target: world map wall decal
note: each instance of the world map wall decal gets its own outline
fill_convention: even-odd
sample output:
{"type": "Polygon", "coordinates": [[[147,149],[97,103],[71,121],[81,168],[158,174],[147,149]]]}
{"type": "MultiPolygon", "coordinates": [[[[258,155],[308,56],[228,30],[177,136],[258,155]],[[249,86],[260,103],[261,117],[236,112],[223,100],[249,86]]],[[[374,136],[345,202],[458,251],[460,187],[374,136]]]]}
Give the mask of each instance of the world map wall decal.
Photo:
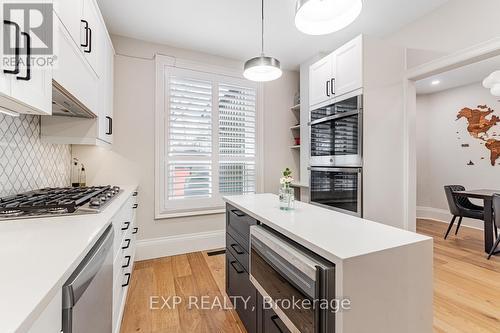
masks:
{"type": "Polygon", "coordinates": [[[457,115],[457,120],[465,118],[468,124],[467,129],[467,133],[475,139],[481,140],[484,145],[490,152],[490,161],[492,166],[496,166],[496,162],[500,157],[500,141],[493,137],[499,136],[495,130],[500,122],[500,118],[496,115],[492,115],[495,111],[486,105],[478,105],[477,108],[473,109],[465,107],[460,110],[457,115]]]}

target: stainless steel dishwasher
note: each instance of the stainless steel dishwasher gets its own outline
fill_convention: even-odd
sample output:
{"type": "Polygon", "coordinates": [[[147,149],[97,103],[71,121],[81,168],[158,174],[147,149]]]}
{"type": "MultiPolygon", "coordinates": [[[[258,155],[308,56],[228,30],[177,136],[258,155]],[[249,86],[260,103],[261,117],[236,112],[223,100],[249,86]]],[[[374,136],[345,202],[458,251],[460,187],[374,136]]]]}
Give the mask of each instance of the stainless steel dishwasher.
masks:
{"type": "Polygon", "coordinates": [[[112,225],[110,225],[75,270],[63,286],[63,310],[62,308],[63,321],[62,325],[64,333],[111,333],[112,329],[112,307],[113,277],[113,265],[112,261],[113,253],[113,238],[114,234],[112,225]]]}

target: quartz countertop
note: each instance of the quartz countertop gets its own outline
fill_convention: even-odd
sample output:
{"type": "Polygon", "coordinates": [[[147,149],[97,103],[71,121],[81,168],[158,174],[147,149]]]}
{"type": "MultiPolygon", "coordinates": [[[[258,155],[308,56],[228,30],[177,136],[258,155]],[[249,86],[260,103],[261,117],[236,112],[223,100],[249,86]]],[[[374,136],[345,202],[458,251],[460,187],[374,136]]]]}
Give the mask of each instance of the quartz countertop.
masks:
{"type": "Polygon", "coordinates": [[[225,201],[265,224],[323,257],[333,262],[337,262],[364,255],[410,244],[429,240],[429,237],[397,228],[302,202],[296,201],[294,210],[288,211],[280,210],[278,197],[273,194],[253,194],[249,195],[229,196],[224,197],[225,201]]]}
{"type": "Polygon", "coordinates": [[[12,220],[0,222],[0,261],[2,265],[2,274],[0,274],[0,332],[4,333],[19,332],[26,332],[60,290],[65,282],[110,223],[113,216],[125,203],[137,186],[122,186],[122,191],[101,213],[84,215],[12,220]]]}

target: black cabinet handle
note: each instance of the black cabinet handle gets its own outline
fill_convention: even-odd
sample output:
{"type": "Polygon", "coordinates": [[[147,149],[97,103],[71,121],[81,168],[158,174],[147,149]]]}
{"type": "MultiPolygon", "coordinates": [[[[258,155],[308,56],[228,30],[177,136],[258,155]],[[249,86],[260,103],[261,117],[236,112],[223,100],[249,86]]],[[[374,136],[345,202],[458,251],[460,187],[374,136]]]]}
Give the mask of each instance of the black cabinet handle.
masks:
{"type": "Polygon", "coordinates": [[[335,78],[333,78],[330,80],[331,90],[332,96],[335,96],[335,78]]]}
{"type": "Polygon", "coordinates": [[[89,26],[88,30],[89,36],[88,46],[88,50],[84,50],[85,53],[91,53],[92,51],[92,30],[89,26]]]}
{"type": "Polygon", "coordinates": [[[133,192],[132,196],[135,197],[139,194],[138,193],[136,190],[135,192],[133,192]]]}
{"type": "Polygon", "coordinates": [[[237,254],[241,255],[245,253],[245,252],[239,249],[240,248],[238,244],[232,244],[230,245],[237,254]]]}
{"type": "Polygon", "coordinates": [[[125,273],[124,277],[125,275],[127,278],[127,279],[126,283],[122,284],[122,287],[125,287],[129,285],[130,279],[131,274],[129,273],[125,273]]]}
{"type": "Polygon", "coordinates": [[[138,204],[135,204],[131,207],[134,209],[136,209],[138,206],[138,204]]]}
{"type": "Polygon", "coordinates": [[[127,242],[127,244],[123,246],[122,245],[122,249],[128,249],[130,245],[130,241],[131,241],[130,239],[126,239],[125,242],[127,242]]]}
{"type": "Polygon", "coordinates": [[[106,116],[106,118],[108,121],[108,129],[106,133],[104,134],[108,135],[112,135],[113,131],[113,125],[112,118],[108,116],[106,116]]]}
{"type": "Polygon", "coordinates": [[[241,274],[245,272],[243,269],[238,268],[235,264],[238,264],[237,261],[231,261],[230,263],[231,265],[235,270],[237,274],[241,274]]]}
{"type": "Polygon", "coordinates": [[[125,226],[120,229],[123,231],[128,230],[129,226],[130,226],[130,222],[124,222],[124,224],[125,226]]]}
{"type": "Polygon", "coordinates": [[[138,230],[138,227],[134,227],[132,234],[137,234],[138,230]]]}
{"type": "Polygon", "coordinates": [[[270,318],[273,323],[280,333],[284,333],[283,332],[281,328],[277,322],[275,321],[280,318],[276,315],[272,315],[274,316],[270,316],[272,317],[270,318]]]}
{"type": "Polygon", "coordinates": [[[330,96],[330,92],[329,85],[330,81],[326,81],[326,94],[329,98],[330,96]]]}
{"type": "Polygon", "coordinates": [[[8,20],[4,20],[4,25],[11,25],[15,27],[15,69],[13,70],[5,70],[5,68],[3,73],[16,75],[19,74],[20,53],[20,47],[19,49],[20,39],[20,28],[18,24],[14,22],[8,20]]]}
{"type": "Polygon", "coordinates": [[[85,24],[85,28],[84,26],[85,32],[85,43],[81,44],[82,47],[87,48],[88,46],[89,39],[88,32],[89,26],[88,21],[82,19],[81,22],[85,24]]]}
{"type": "Polygon", "coordinates": [[[231,210],[232,213],[239,217],[244,217],[245,215],[244,213],[239,210],[233,209],[235,210],[231,210]]]}
{"type": "Polygon", "coordinates": [[[122,268],[126,268],[129,267],[131,259],[131,256],[126,256],[123,258],[127,259],[127,263],[123,265],[122,264],[122,268]]]}
{"type": "Polygon", "coordinates": [[[27,71],[26,76],[22,77],[18,77],[15,79],[19,80],[28,81],[31,79],[31,38],[29,34],[25,32],[21,32],[21,36],[22,35],[25,37],[26,43],[26,58],[27,62],[26,65],[27,71]]]}

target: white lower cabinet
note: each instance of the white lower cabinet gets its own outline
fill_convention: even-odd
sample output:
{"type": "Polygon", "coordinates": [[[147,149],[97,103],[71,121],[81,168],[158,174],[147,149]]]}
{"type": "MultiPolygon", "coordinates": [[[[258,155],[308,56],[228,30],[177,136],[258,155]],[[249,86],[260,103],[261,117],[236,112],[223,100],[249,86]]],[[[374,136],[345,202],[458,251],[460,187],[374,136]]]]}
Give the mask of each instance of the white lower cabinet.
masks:
{"type": "Polygon", "coordinates": [[[119,212],[114,217],[112,221],[115,233],[114,244],[113,285],[113,333],[119,333],[125,305],[129,285],[132,278],[133,265],[135,256],[135,246],[136,234],[138,230],[135,217],[135,210],[137,207],[137,192],[134,192],[119,212]]]}

